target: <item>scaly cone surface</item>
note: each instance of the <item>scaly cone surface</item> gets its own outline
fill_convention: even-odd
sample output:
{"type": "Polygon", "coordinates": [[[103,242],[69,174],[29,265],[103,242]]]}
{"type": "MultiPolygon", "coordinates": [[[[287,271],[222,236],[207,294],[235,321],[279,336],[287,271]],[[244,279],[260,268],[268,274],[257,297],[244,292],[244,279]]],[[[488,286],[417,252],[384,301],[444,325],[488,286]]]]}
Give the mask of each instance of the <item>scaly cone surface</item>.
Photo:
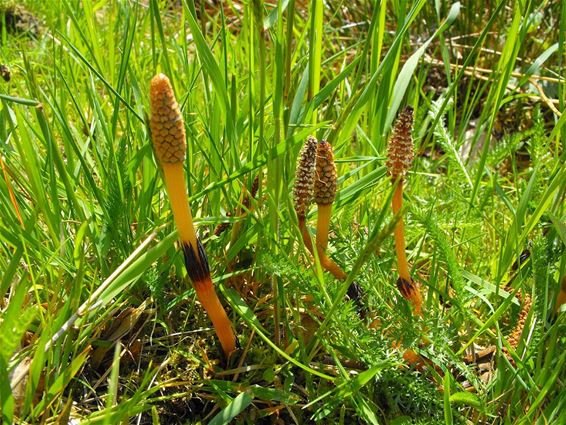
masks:
{"type": "Polygon", "coordinates": [[[183,119],[171,85],[168,78],[163,74],[158,74],[152,79],[150,90],[151,112],[150,124],[152,140],[155,150],[156,155],[161,163],[174,163],[183,162],[185,158],[186,152],[185,131],[183,119]]]}
{"type": "Polygon", "coordinates": [[[336,197],[337,181],[337,172],[334,160],[332,147],[327,141],[323,140],[318,144],[316,156],[316,172],[314,188],[314,198],[316,203],[320,205],[328,205],[333,203],[336,197]]]}
{"type": "Polygon", "coordinates": [[[388,144],[387,151],[387,159],[386,164],[389,174],[395,179],[399,177],[404,177],[409,169],[411,168],[414,157],[414,147],[413,140],[411,135],[413,122],[413,108],[407,107],[400,113],[394,126],[393,132],[388,144]]]}
{"type": "Polygon", "coordinates": [[[304,219],[306,215],[313,196],[313,185],[317,147],[317,140],[310,135],[302,148],[300,152],[297,164],[294,191],[294,195],[295,209],[298,217],[304,219]]]}

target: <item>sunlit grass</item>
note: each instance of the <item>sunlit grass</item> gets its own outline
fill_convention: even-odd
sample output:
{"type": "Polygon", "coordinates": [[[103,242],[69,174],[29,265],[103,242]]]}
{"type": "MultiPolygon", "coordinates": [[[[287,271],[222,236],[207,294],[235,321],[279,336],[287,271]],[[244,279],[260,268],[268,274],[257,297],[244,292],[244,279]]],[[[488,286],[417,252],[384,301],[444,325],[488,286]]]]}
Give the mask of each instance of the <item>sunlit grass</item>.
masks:
{"type": "MultiPolygon", "coordinates": [[[[26,2],[28,10],[42,19],[39,35],[12,31],[3,18],[0,63],[8,64],[12,78],[0,82],[0,406],[3,422],[69,421],[159,423],[280,420],[284,423],[349,423],[470,422],[477,423],[562,423],[565,419],[565,315],[554,305],[566,270],[565,183],[566,135],[564,66],[566,7],[559,2],[442,3],[434,2],[223,1],[26,2]],[[239,356],[227,369],[222,368],[214,333],[187,278],[165,190],[152,151],[147,123],[150,78],[160,71],[169,76],[185,120],[188,146],[185,167],[192,212],[218,289],[241,341],[239,356]],[[338,174],[338,192],[334,204],[327,255],[349,274],[342,282],[322,270],[304,247],[292,197],[297,154],[309,134],[332,143],[338,174]],[[416,317],[396,289],[397,271],[393,232],[396,222],[390,208],[393,190],[385,168],[386,146],[394,120],[405,105],[414,107],[415,161],[404,191],[405,236],[410,274],[421,286],[424,317],[416,317]],[[362,319],[345,295],[354,280],[362,289],[368,316],[362,319]],[[426,368],[409,367],[402,355],[409,348],[425,359],[426,368]],[[491,361],[469,361],[470,352],[494,347],[491,361]],[[522,301],[532,299],[529,311],[521,316],[522,301]]],[[[313,206],[305,220],[314,236],[317,211],[313,206]]]]}

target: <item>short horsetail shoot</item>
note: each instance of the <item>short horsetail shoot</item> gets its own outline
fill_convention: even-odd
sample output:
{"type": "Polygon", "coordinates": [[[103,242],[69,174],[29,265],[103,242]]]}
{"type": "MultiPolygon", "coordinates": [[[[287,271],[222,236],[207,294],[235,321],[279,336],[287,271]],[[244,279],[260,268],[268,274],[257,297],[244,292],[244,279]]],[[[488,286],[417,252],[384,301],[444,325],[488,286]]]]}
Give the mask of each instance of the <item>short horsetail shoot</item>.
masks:
{"type": "MultiPolygon", "coordinates": [[[[397,215],[401,213],[403,198],[403,187],[404,177],[410,168],[414,157],[412,136],[413,114],[412,108],[407,107],[400,114],[394,126],[393,132],[388,144],[387,151],[387,166],[394,188],[392,204],[393,213],[397,215]]],[[[404,224],[402,215],[400,215],[395,227],[394,234],[399,277],[397,281],[397,286],[403,297],[410,301],[416,314],[421,315],[422,298],[419,289],[410,274],[405,248],[404,224]]]]}
{"type": "Polygon", "coordinates": [[[333,158],[332,147],[327,141],[318,142],[313,136],[309,136],[302,148],[298,158],[294,189],[294,199],[299,228],[306,248],[314,255],[314,249],[309,231],[306,224],[306,218],[310,204],[314,198],[318,206],[316,241],[317,254],[322,267],[341,280],[346,280],[347,274],[325,254],[328,243],[328,236],[333,202],[336,196],[337,174],[333,158]]]}
{"type": "Polygon", "coordinates": [[[236,350],[236,340],[231,323],[217,295],[212,282],[206,253],[196,234],[188,201],[187,190],[183,165],[186,153],[186,145],[184,121],[169,80],[164,74],[158,74],[151,79],[150,93],[151,115],[150,123],[151,135],[155,155],[161,167],[166,188],[170,201],[175,223],[178,231],[187,271],[199,300],[211,319],[224,353],[227,358],[236,350]]]}
{"type": "Polygon", "coordinates": [[[326,254],[330,222],[332,211],[332,205],[336,197],[337,183],[337,172],[334,160],[332,147],[327,141],[323,140],[318,143],[317,149],[315,173],[314,192],[314,199],[318,207],[318,213],[316,239],[317,252],[322,266],[334,275],[337,279],[344,280],[347,278],[347,274],[335,263],[326,254]]]}
{"type": "MultiPolygon", "coordinates": [[[[332,205],[336,197],[337,183],[337,171],[333,156],[332,146],[325,140],[319,142],[313,136],[309,136],[300,152],[297,164],[294,189],[295,210],[298,218],[298,224],[305,246],[314,256],[314,251],[311,236],[306,225],[306,217],[310,204],[314,198],[318,207],[316,242],[317,253],[321,266],[342,281],[347,279],[347,274],[344,270],[328,257],[326,253],[332,209],[332,205]]],[[[348,289],[348,297],[353,300],[360,315],[365,317],[366,309],[361,300],[363,296],[363,290],[356,282],[352,282],[348,289]]]]}

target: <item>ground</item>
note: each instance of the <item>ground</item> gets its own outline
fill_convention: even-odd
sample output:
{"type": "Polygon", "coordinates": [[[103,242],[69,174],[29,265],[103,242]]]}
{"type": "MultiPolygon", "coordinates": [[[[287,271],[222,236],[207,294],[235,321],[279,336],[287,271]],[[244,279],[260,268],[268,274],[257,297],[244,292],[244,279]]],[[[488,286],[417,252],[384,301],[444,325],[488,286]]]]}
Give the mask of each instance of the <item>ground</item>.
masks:
{"type": "Polygon", "coordinates": [[[2,50],[0,54],[0,345],[0,409],[4,423],[310,423],[515,423],[565,423],[566,186],[565,52],[566,6],[561,2],[362,2],[326,1],[99,1],[17,2],[0,0],[2,50]],[[187,148],[184,168],[195,225],[208,257],[212,278],[237,334],[240,349],[227,359],[188,278],[158,160],[154,155],[149,127],[149,80],[159,72],[169,77],[184,120],[187,148]],[[298,155],[309,135],[332,146],[337,178],[331,211],[312,202],[302,222],[293,197],[298,155]],[[393,214],[392,201],[398,187],[387,170],[387,154],[399,113],[408,107],[413,109],[412,130],[405,135],[414,146],[414,159],[405,177],[399,214],[393,214]],[[399,281],[398,225],[402,216],[409,274],[422,298],[422,315],[416,314],[415,299],[406,300],[408,281],[399,281]],[[311,255],[308,239],[320,242],[322,217],[329,217],[328,248],[311,255]]]}

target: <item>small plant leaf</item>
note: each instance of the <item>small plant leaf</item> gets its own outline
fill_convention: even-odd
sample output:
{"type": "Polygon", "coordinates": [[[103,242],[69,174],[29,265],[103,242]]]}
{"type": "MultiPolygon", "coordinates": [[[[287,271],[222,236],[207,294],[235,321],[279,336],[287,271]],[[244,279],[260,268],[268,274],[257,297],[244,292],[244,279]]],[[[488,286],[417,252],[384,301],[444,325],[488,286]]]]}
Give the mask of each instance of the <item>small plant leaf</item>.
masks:
{"type": "Polygon", "coordinates": [[[243,392],[236,397],[220,412],[209,422],[209,425],[221,425],[230,423],[235,417],[246,409],[251,403],[253,399],[247,392],[243,392]]]}

